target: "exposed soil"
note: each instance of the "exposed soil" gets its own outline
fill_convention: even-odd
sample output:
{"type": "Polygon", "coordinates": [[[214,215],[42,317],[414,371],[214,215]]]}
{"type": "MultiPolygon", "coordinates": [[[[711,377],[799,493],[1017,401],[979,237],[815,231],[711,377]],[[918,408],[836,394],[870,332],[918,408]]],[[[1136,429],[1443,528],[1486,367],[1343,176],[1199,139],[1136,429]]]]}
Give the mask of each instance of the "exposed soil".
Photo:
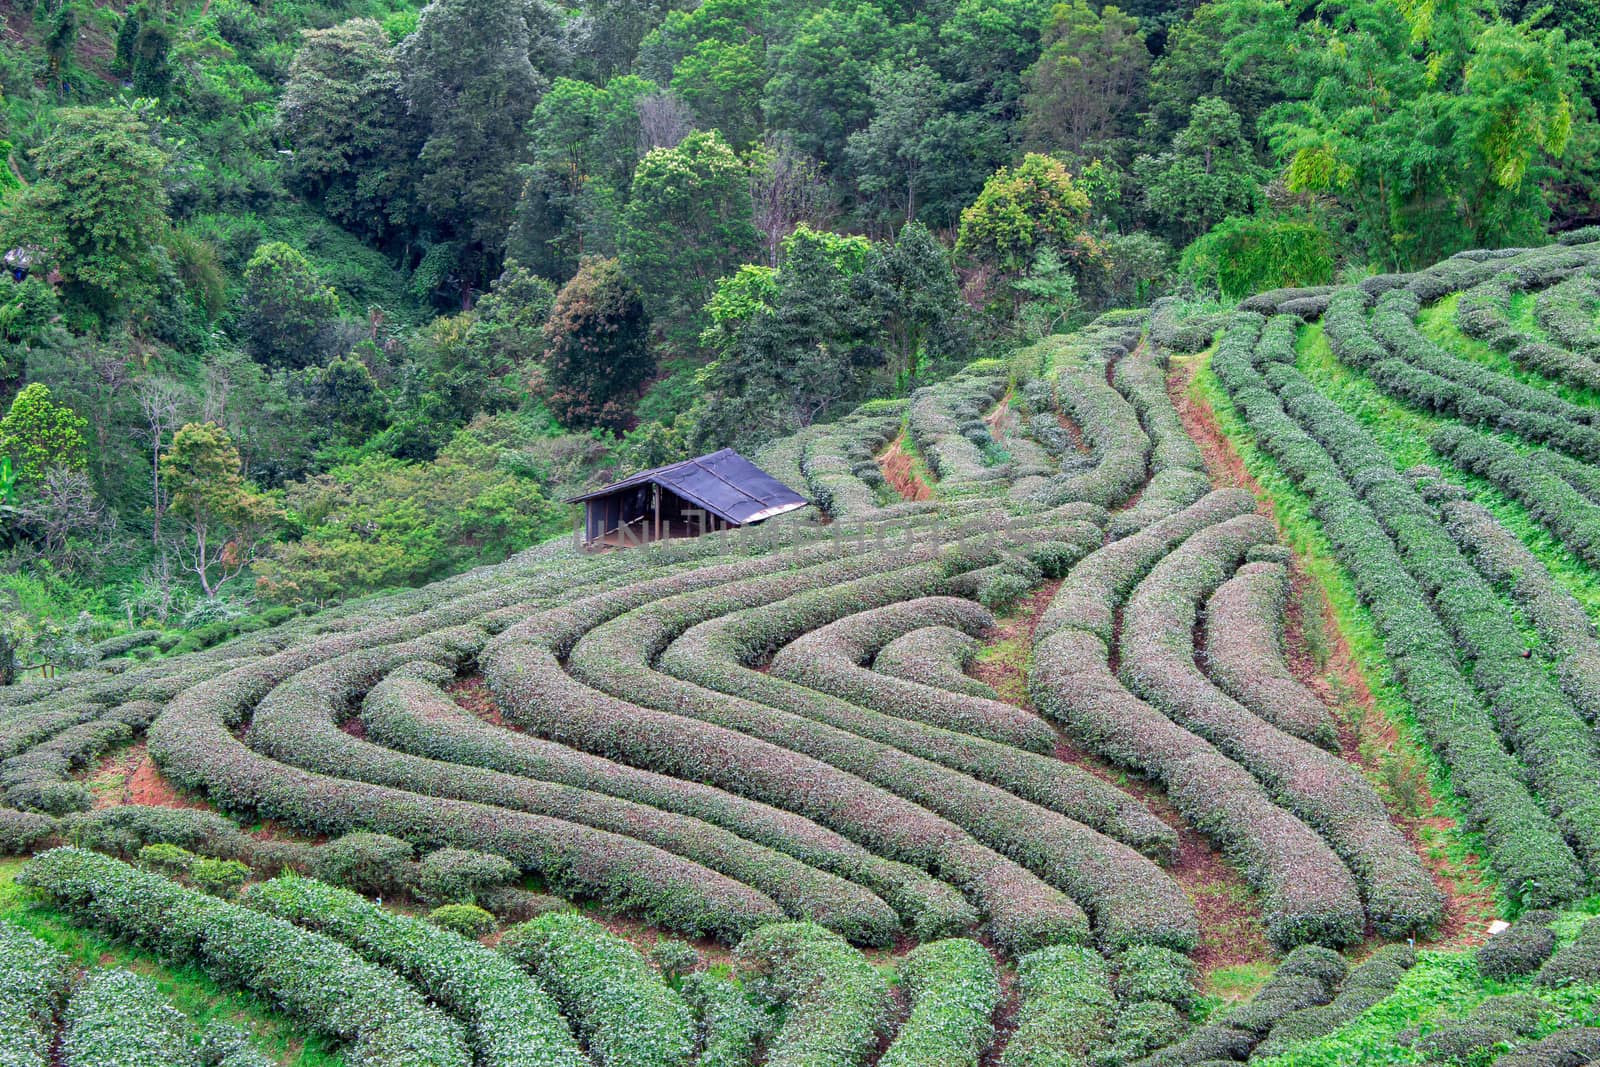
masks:
{"type": "Polygon", "coordinates": [[[904,434],[902,432],[876,459],[887,482],[900,497],[908,501],[922,501],[933,499],[933,491],[918,475],[912,457],[904,448],[904,434]]]}
{"type": "Polygon", "coordinates": [[[202,800],[184,795],[167,781],[141,741],[107,756],[88,780],[96,809],[125,805],[139,805],[175,808],[208,809],[209,805],[202,800]]]}
{"type": "Polygon", "coordinates": [[[472,674],[459,677],[446,686],[445,690],[455,702],[481,720],[497,727],[510,728],[504,720],[482,675],[472,674]]]}
{"type": "MultiPolygon", "coordinates": [[[[1338,626],[1325,590],[1307,573],[1298,552],[1290,564],[1291,587],[1286,619],[1286,660],[1293,675],[1329,707],[1338,732],[1340,755],[1373,777],[1380,772],[1379,756],[1402,747],[1398,729],[1382,712],[1344,634],[1338,626]],[[1319,666],[1309,637],[1320,630],[1326,650],[1326,661],[1319,666]],[[1320,617],[1307,618],[1307,609],[1314,607],[1320,617]]],[[[1446,897],[1446,916],[1428,942],[1433,945],[1459,947],[1482,942],[1496,914],[1494,894],[1483,882],[1480,857],[1469,856],[1458,862],[1424,839],[1449,838],[1459,829],[1455,820],[1440,812],[1424,775],[1414,783],[1422,816],[1411,819],[1389,803],[1391,820],[1404,833],[1446,897]]],[[[1247,489],[1257,499],[1258,511],[1278,523],[1272,499],[1248,472],[1240,455],[1221,429],[1210,406],[1190,388],[1199,363],[1193,360],[1175,364],[1168,378],[1168,392],[1190,437],[1197,442],[1214,485],[1247,489]]]]}
{"type": "MultiPolygon", "coordinates": [[[[1143,805],[1177,833],[1179,849],[1165,869],[1192,900],[1200,923],[1200,942],[1191,956],[1202,975],[1222,967],[1257,961],[1271,957],[1257,899],[1240,876],[1200,834],[1192,830],[1155,784],[1132,777],[1074,746],[1058,732],[1057,757],[1084,769],[1139,799],[1143,805]]],[[[1061,583],[1054,580],[1041,586],[1005,615],[986,639],[987,648],[1019,643],[1024,655],[1012,653],[979,658],[972,673],[1014,704],[1030,709],[1025,679],[1027,656],[1038,621],[1061,583]]]]}

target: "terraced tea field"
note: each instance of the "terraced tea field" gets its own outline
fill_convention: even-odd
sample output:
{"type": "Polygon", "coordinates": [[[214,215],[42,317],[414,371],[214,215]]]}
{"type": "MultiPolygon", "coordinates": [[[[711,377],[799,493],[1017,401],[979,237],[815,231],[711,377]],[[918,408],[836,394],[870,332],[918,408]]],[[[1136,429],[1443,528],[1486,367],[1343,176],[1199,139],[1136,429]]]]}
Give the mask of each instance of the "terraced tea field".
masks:
{"type": "Polygon", "coordinates": [[[767,446],[756,461],[817,506],[760,527],[593,556],[560,543],[415,591],[367,599],[185,656],[111,656],[92,669],[7,689],[0,704],[0,851],[27,856],[0,867],[0,1063],[553,1067],[1067,1067],[1410,1064],[1580,1067],[1600,1057],[1600,318],[1600,244],[1462,254],[1418,274],[1377,276],[1348,287],[1263,293],[1230,312],[1187,317],[1178,303],[1104,316],[1085,329],[767,446]]]}

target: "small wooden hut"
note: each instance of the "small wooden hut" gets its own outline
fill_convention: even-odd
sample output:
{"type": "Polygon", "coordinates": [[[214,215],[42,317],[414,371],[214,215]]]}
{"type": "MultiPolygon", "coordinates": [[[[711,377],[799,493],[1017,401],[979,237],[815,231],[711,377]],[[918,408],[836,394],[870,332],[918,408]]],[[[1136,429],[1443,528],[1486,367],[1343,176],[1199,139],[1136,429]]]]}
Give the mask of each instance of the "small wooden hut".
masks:
{"type": "Polygon", "coordinates": [[[583,546],[598,550],[684,537],[749,525],[807,506],[807,500],[733,450],[727,449],[642,472],[569,500],[584,505],[583,546]]]}

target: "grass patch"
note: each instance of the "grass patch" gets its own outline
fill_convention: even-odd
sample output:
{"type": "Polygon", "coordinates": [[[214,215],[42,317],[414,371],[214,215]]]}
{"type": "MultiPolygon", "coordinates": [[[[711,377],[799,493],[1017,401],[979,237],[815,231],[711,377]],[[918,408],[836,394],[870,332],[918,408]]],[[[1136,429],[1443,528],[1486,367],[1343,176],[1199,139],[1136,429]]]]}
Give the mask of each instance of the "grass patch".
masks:
{"type": "Polygon", "coordinates": [[[0,860],[0,919],[28,931],[85,967],[114,966],[136,972],[154,981],[164,994],[200,1028],[219,1021],[244,1028],[254,1034],[259,1046],[284,1067],[344,1067],[345,1060],[326,1039],[297,1032],[292,1021],[249,993],[225,990],[195,966],[167,964],[151,954],[105,939],[96,932],[76,927],[56,910],[30,902],[27,891],[14,882],[26,860],[22,859],[0,860]]]}
{"type": "MultiPolygon", "coordinates": [[[[1456,310],[1461,294],[1456,293],[1420,310],[1416,320],[1420,333],[1460,358],[1479,364],[1527,385],[1558,396],[1574,404],[1589,407],[1600,405],[1600,393],[1547,378],[1512,361],[1506,353],[1464,334],[1457,325],[1456,310]]],[[[1515,325],[1532,339],[1545,339],[1533,316],[1534,297],[1530,294],[1514,294],[1511,316],[1515,325]]]]}
{"type": "Polygon", "coordinates": [[[1275,963],[1268,961],[1261,961],[1220,967],[1210,972],[1205,981],[1204,995],[1197,1013],[1201,1018],[1206,1018],[1234,1004],[1250,999],[1266,984],[1275,969],[1275,963]]]}
{"type": "MultiPolygon", "coordinates": [[[[1195,358],[1201,362],[1190,388],[1195,396],[1210,406],[1220,430],[1229,438],[1249,474],[1271,500],[1283,540],[1295,551],[1305,572],[1326,596],[1333,623],[1347,643],[1356,666],[1371,695],[1375,711],[1397,732],[1389,752],[1424,769],[1433,795],[1435,814],[1453,816],[1458,825],[1448,828],[1422,822],[1413,827],[1427,853],[1467,893],[1481,884],[1495,886],[1494,874],[1480,863],[1481,838],[1459,826],[1460,807],[1451,787],[1448,769],[1437,759],[1418,728],[1411,708],[1394,676],[1374,622],[1311,509],[1310,500],[1258,446],[1211,368],[1209,351],[1195,358]]],[[[1497,894],[1506,914],[1514,903],[1497,894]]],[[[1381,753],[1373,752],[1373,762],[1381,766],[1381,753]]]]}
{"type": "MultiPolygon", "coordinates": [[[[1393,995],[1327,1037],[1309,1041],[1282,1055],[1250,1061],[1263,1067],[1348,1067],[1354,1063],[1368,1067],[1425,1062],[1423,1057],[1399,1039],[1403,1031],[1418,1029],[1424,1034],[1446,1018],[1460,1019],[1489,996],[1531,992],[1551,1006],[1539,1036],[1573,1026],[1593,1026],[1600,1022],[1600,987],[1579,985],[1558,989],[1535,989],[1529,977],[1501,983],[1480,977],[1472,953],[1423,951],[1416,966],[1406,973],[1393,995]]],[[[1594,900],[1584,904],[1584,911],[1566,913],[1555,926],[1559,938],[1569,942],[1596,908],[1594,900]]]]}

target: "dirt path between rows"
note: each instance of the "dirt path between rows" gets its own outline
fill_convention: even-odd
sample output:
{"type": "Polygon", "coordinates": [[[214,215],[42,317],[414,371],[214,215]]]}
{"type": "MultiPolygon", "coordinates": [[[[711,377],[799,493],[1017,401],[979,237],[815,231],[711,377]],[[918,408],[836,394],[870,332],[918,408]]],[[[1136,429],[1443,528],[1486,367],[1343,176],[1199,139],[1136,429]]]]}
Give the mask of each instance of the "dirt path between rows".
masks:
{"type": "MultiPolygon", "coordinates": [[[[1304,559],[1295,552],[1290,567],[1291,586],[1286,623],[1286,658],[1293,675],[1329,708],[1339,733],[1340,754],[1372,778],[1389,805],[1391,820],[1402,830],[1446,897],[1446,917],[1427,943],[1437,947],[1462,947],[1482,942],[1497,912],[1493,893],[1484,883],[1479,856],[1453,860],[1438,843],[1456,834],[1457,822],[1439,810],[1420,764],[1405,770],[1402,756],[1397,757],[1406,788],[1414,791],[1417,818],[1399,812],[1381,782],[1386,764],[1383,756],[1403,750],[1398,729],[1383,713],[1344,633],[1340,629],[1325,590],[1307,572],[1304,559]]],[[[1168,391],[1186,430],[1199,446],[1209,475],[1215,486],[1245,488],[1257,499],[1258,510],[1282,530],[1272,498],[1250,474],[1241,456],[1221,429],[1213,410],[1191,387],[1200,363],[1192,359],[1174,366],[1168,377],[1168,391]]]]}

